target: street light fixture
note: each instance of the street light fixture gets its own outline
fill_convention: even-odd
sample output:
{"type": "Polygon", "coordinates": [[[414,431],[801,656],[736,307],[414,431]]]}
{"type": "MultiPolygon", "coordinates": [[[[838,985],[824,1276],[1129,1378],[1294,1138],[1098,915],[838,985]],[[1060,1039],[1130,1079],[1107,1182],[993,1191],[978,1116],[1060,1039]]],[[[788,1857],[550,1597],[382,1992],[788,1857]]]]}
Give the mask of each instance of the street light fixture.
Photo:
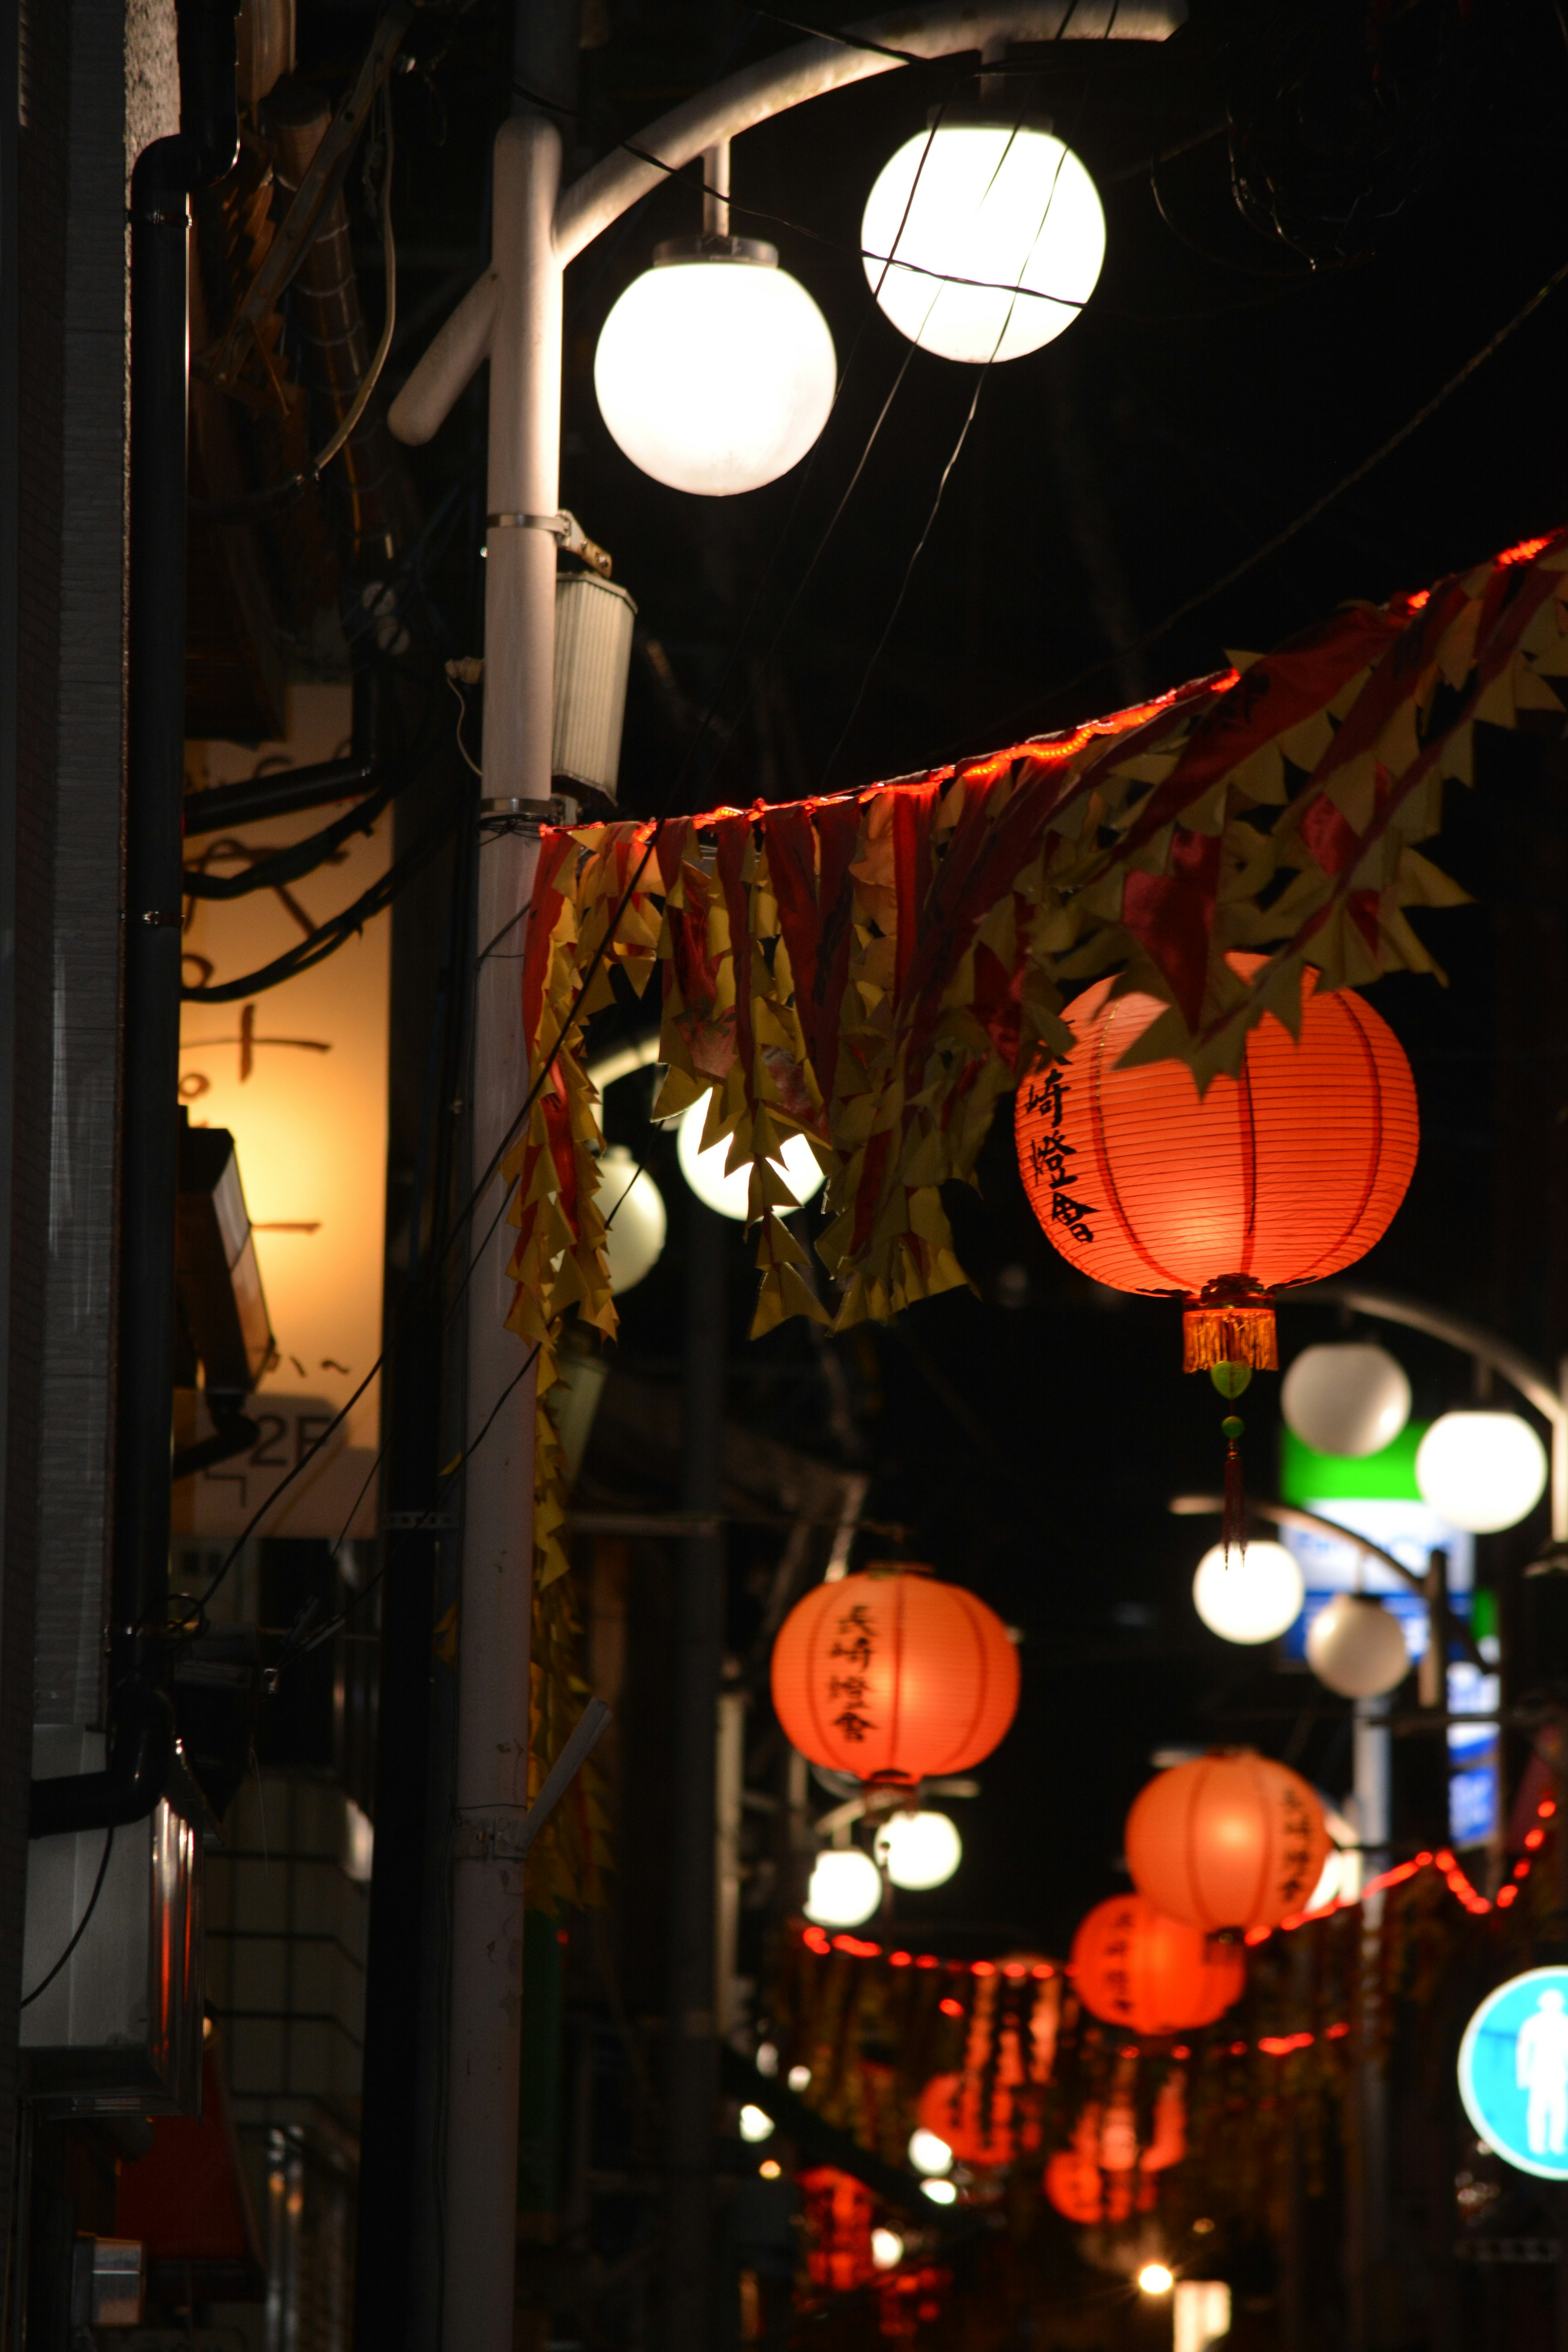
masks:
{"type": "Polygon", "coordinates": [[[1454,1525],[1474,1533],[1496,1532],[1515,1526],[1532,1510],[1545,1488],[1548,1476],[1548,1456],[1535,1431],[1517,1414],[1495,1411],[1465,1411],[1447,1412],[1435,1421],[1421,1440],[1415,1461],[1416,1482],[1424,1499],[1454,1525]]]}
{"type": "Polygon", "coordinates": [[[772,481],[799,462],[818,438],[832,404],[837,381],[835,348],[823,313],[799,282],[779,268],[776,248],[753,240],[720,236],[658,246],[653,268],[637,278],[615,304],[601,332],[595,362],[595,386],[605,422],[620,447],[646,474],[677,490],[718,497],[751,490],[772,481]]]}
{"type": "Polygon", "coordinates": [[[872,1858],[858,1848],[826,1849],[818,1854],[812,1871],[803,1908],[807,1918],[823,1927],[849,1928],[864,1923],[879,1907],[883,1891],[881,1874],[872,1858]]]}
{"type": "Polygon", "coordinates": [[[1287,1547],[1271,1541],[1253,1541],[1244,1552],[1216,1545],[1205,1553],[1194,1579],[1194,1604],[1203,1622],[1223,1640],[1244,1645],[1263,1643],[1279,1637],[1295,1621],[1303,1606],[1304,1586],[1300,1566],[1287,1547]]]}
{"type": "Polygon", "coordinates": [[[1014,359],[1041,348],[1068,328],[1091,296],[1106,251],[1104,216],[1092,179],[1080,161],[1043,122],[1019,121],[984,107],[966,111],[949,108],[897,152],[878,176],[865,207],[861,234],[866,276],[880,308],[899,331],[927,352],[971,365],[1014,359]]]}
{"type": "MultiPolygon", "coordinates": [[[[682,1173],[696,1196],[718,1214],[743,1223],[750,1218],[751,1164],[745,1161],[731,1172],[725,1167],[731,1144],[729,1136],[703,1150],[701,1139],[709,1107],[706,1097],[689,1106],[680,1117],[677,1131],[677,1152],[682,1173]]],[[[773,1162],[801,1206],[813,1198],[825,1181],[824,1173],[809,1144],[799,1135],[788,1138],[773,1162]]]]}
{"type": "Polygon", "coordinates": [[[946,1883],[955,1874],[963,1856],[963,1842],[955,1823],[945,1814],[934,1811],[894,1811],[876,1833],[875,1851],[893,1885],[910,1891],[926,1891],[946,1883]]]}
{"type": "Polygon", "coordinates": [[[1404,1429],[1411,1412],[1412,1394],[1408,1377],[1395,1358],[1375,1343],[1352,1341],[1319,1344],[1305,1349],[1292,1361],[1281,1383],[1281,1409],[1288,1426],[1298,1438],[1319,1453],[1344,1458],[1363,1458],[1390,1445],[1404,1429]]]}

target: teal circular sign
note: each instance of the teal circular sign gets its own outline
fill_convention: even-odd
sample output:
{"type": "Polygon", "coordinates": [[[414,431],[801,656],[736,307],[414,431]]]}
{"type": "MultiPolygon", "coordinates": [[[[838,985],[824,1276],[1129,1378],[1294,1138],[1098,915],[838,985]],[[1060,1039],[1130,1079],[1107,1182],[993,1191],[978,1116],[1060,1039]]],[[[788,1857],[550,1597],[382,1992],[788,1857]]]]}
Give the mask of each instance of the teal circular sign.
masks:
{"type": "Polygon", "coordinates": [[[1477,2132],[1495,2152],[1519,2169],[1547,2179],[1568,2181],[1568,1966],[1549,1966],[1531,1969],[1505,1982],[1489,1995],[1468,2021],[1458,2055],[1458,2084],[1465,2110],[1477,2132]]]}

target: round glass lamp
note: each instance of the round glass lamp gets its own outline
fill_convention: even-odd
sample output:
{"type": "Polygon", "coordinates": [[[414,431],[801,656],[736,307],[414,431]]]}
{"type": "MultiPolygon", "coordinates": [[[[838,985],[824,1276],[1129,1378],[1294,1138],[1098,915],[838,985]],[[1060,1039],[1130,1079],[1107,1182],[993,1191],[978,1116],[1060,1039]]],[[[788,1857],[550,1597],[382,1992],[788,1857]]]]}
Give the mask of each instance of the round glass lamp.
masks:
{"type": "MultiPolygon", "coordinates": [[[[731,1172],[725,1170],[731,1139],[727,1137],[705,1150],[700,1145],[709,1105],[703,1097],[680,1115],[677,1130],[678,1156],[683,1175],[700,1200],[718,1213],[742,1223],[749,1217],[750,1164],[743,1163],[731,1172]]],[[[814,1196],[826,1180],[812,1147],[797,1135],[787,1139],[776,1163],[798,1202],[802,1205],[814,1196]]]]}
{"type": "Polygon", "coordinates": [[[1224,1548],[1216,1545],[1205,1553],[1194,1578],[1194,1603],[1203,1622],[1222,1639],[1240,1644],[1258,1644],[1276,1639],[1294,1622],[1303,1605],[1304,1589],[1300,1570],[1289,1550],[1272,1540],[1249,1543],[1244,1554],[1233,1549],[1227,1563],[1224,1548]]]}
{"type": "Polygon", "coordinates": [[[880,2225],[871,2231],[871,2257],[874,2267],[879,2270],[890,2270],[902,2261],[905,2250],[904,2240],[895,2231],[880,2225]]]}
{"type": "Polygon", "coordinates": [[[773,2136],[775,2126],[773,2119],[756,2105],[747,2104],[740,2107],[739,2128],[742,2141],[758,2145],[773,2136]]]}
{"type": "Polygon", "coordinates": [[[1152,2295],[1164,2295],[1173,2290],[1174,2284],[1173,2273],[1164,2263],[1152,2262],[1142,2264],[1137,2274],[1137,2284],[1144,2294],[1152,2295]]]}
{"type": "Polygon", "coordinates": [[[1105,222],[1094,183],[1080,160],[1043,125],[1012,123],[981,112],[970,120],[949,109],[933,128],[909,140],[884,166],[868,196],[860,230],[866,276],[880,309],[905,337],[937,355],[974,365],[1016,358],[1043,347],[1072,323],[1094,289],[1105,256],[1105,222]]]}
{"type": "Polygon", "coordinates": [[[939,2136],[923,2126],[916,2128],[908,2144],[908,2157],[911,2167],[924,2177],[936,2178],[945,2174],[952,2164],[952,2148],[939,2136]]]}
{"type": "Polygon", "coordinates": [[[1533,1428],[1517,1414],[1492,1411],[1458,1411],[1442,1414],[1427,1430],[1416,1452],[1415,1478],[1423,1498],[1452,1525],[1475,1533],[1496,1532],[1519,1524],[1537,1504],[1548,1482],[1547,1453],[1533,1428]]]}
{"type": "Polygon", "coordinates": [[[954,1874],[962,1859],[963,1844],[957,1827],[949,1817],[937,1811],[895,1811],[877,1832],[876,1852],[893,1885],[911,1891],[931,1889],[944,1883],[954,1874]]]}
{"type": "Polygon", "coordinates": [[[819,1853],[813,1868],[804,1907],[806,1917],[823,1927],[850,1928],[871,1917],[882,1900],[882,1877],[874,1861],[860,1849],[826,1849],[819,1853]]]}
{"type": "Polygon", "coordinates": [[[1280,1395],[1283,1416],[1294,1435],[1319,1453],[1344,1458],[1361,1458],[1384,1449],[1396,1438],[1408,1420],[1412,1401],[1410,1383],[1401,1365],[1387,1350],[1373,1343],[1345,1342],[1310,1346],[1294,1359],[1284,1377],[1280,1395]]]}
{"type": "Polygon", "coordinates": [[[623,452],[647,474],[675,489],[724,497],[763,486],[793,467],[816,442],[833,403],[837,371],[833,341],[824,316],[802,285],[778,268],[776,248],[757,240],[717,237],[665,244],[656,249],[655,263],[618,298],[601,331],[595,362],[595,386],[605,422],[623,452]]]}
{"type": "Polygon", "coordinates": [[[612,1290],[617,1297],[642,1280],[660,1256],[668,1233],[664,1201],[654,1181],[624,1147],[613,1146],[603,1154],[598,1164],[597,1205],[607,1221],[606,1254],[612,1290]]]}

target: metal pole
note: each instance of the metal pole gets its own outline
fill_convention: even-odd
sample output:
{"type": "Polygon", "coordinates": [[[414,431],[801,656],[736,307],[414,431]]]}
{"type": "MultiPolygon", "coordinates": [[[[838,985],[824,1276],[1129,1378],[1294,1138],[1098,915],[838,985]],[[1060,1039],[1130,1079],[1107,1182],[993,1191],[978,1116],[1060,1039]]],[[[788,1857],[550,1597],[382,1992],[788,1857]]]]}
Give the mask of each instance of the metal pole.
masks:
{"type": "MultiPolygon", "coordinates": [[[[506,1184],[490,1174],[475,1206],[468,1318],[464,1521],[458,1637],[458,1728],[453,1839],[443,2335],[448,2352],[510,2352],[513,2338],[517,2147],[523,1923],[523,1870],[519,1832],[528,1793],[535,1380],[506,1320],[511,1297],[506,1184]]],[[[495,146],[495,254],[500,289],[490,383],[485,706],[470,1136],[476,1184],[509,1141],[527,1089],[518,991],[537,852],[537,816],[551,793],[555,538],[542,527],[558,509],[561,282],[549,236],[560,171],[560,135],[541,117],[517,117],[501,125],[495,146]]]]}
{"type": "MultiPolygon", "coordinates": [[[[1361,1918],[1361,1975],[1357,2015],[1359,2054],[1354,2173],[1347,2280],[1353,2352],[1368,2352],[1379,2340],[1380,2281],[1386,2262],[1387,2084],[1379,2043],[1382,2035],[1380,1950],[1384,1897],[1380,1892],[1363,1898],[1361,1918]]],[[[1389,1867],[1391,1747],[1386,1699],[1359,1699],[1354,1706],[1354,1781],[1363,1883],[1389,1867]]]]}
{"type": "MultiPolygon", "coordinates": [[[[663,2338],[670,2352],[705,2352],[713,2334],[712,2181],[719,2080],[715,1976],[716,1735],[723,1631],[723,1541],[716,1534],[688,1537],[680,1544],[677,1594],[670,1811],[672,1832],[668,1877],[665,2290],[663,2338]]],[[[724,1221],[693,1196],[687,1202],[686,1340],[683,1393],[682,1508],[712,1515],[721,1506],[724,1371],[724,1221]]]]}

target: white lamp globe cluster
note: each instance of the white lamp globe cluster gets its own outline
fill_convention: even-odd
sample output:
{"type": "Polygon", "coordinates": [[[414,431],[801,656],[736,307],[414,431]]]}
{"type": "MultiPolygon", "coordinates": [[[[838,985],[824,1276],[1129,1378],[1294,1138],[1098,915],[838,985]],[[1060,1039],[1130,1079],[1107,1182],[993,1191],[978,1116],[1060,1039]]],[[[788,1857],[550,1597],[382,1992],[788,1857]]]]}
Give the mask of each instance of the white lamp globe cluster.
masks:
{"type": "MultiPolygon", "coordinates": [[[[831,333],[811,294],[779,265],[776,248],[760,241],[712,234],[659,246],[648,268],[617,298],[601,332],[595,361],[595,390],[605,425],[626,456],[651,478],[683,492],[721,498],[761,488],[794,467],[816,442],[834,404],[837,369],[831,333]]],[[[948,108],[896,152],[878,175],[865,208],[861,236],[867,279],[883,313],[910,340],[941,357],[981,366],[1037,351],[1072,324],[1097,285],[1105,252],[1105,216],[1089,171],[1048,128],[984,104],[973,110],[948,108]]],[[[712,218],[728,220],[727,192],[712,218]]]]}

